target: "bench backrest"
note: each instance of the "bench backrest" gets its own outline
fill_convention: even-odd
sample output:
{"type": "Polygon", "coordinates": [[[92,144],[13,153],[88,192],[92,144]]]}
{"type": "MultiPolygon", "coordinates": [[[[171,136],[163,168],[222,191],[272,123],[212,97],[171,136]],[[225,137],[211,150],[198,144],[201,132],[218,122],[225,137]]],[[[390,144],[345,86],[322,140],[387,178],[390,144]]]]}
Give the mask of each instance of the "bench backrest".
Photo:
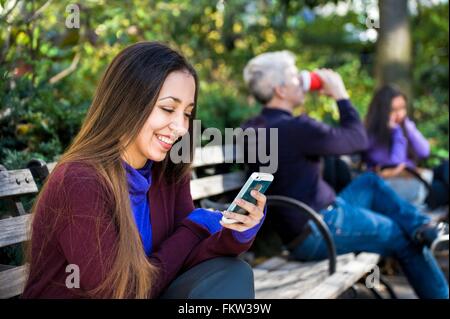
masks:
{"type": "MultiPolygon", "coordinates": [[[[0,220],[0,248],[19,243],[28,240],[28,229],[30,222],[30,216],[25,210],[20,199],[21,195],[37,194],[38,189],[30,170],[25,169],[10,171],[0,170],[0,198],[11,204],[9,214],[16,217],[5,218],[0,220]]],[[[18,295],[22,292],[27,272],[27,265],[17,267],[6,265],[0,265],[0,298],[8,298],[18,295]]]]}
{"type": "Polygon", "coordinates": [[[10,205],[10,209],[9,214],[17,217],[8,218],[0,220],[0,247],[3,247],[21,242],[26,240],[26,226],[29,218],[20,200],[20,195],[37,194],[38,188],[29,169],[20,169],[22,170],[5,171],[0,171],[0,199],[6,200],[10,205]]]}

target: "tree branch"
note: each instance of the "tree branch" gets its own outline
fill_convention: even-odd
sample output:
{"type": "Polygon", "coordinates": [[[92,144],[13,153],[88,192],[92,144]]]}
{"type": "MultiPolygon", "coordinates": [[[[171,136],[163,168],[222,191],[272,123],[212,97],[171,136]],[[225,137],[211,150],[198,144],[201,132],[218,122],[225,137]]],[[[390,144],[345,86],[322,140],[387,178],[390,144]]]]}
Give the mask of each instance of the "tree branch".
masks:
{"type": "Polygon", "coordinates": [[[38,18],[42,13],[50,4],[52,1],[53,0],[49,0],[37,10],[31,14],[30,14],[29,18],[26,19],[27,24],[28,23],[38,18]]]}
{"type": "Polygon", "coordinates": [[[50,77],[49,83],[52,84],[56,83],[73,72],[76,68],[79,62],[80,58],[80,53],[76,53],[76,54],[74,57],[70,66],[62,71],[51,78],[50,77]]]}
{"type": "MultiPolygon", "coordinates": [[[[5,18],[3,19],[7,20],[8,15],[12,12],[17,5],[19,1],[15,1],[11,8],[4,14],[3,13],[0,17],[1,19],[5,18]]],[[[6,6],[5,7],[6,9],[6,6]]]]}

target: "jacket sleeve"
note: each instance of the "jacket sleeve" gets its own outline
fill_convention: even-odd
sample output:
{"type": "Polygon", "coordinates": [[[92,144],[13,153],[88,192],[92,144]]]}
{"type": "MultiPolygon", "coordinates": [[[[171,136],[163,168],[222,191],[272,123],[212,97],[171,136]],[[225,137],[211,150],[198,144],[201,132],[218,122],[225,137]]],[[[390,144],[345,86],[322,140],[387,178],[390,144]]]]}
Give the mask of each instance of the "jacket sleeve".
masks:
{"type": "MultiPolygon", "coordinates": [[[[202,262],[216,257],[227,256],[235,257],[248,250],[251,246],[255,237],[246,242],[241,242],[233,235],[233,231],[229,229],[223,228],[221,230],[205,239],[200,242],[192,251],[188,257],[183,268],[185,270],[190,268],[202,262]]],[[[193,227],[201,227],[196,224],[190,226],[193,227]]]]}
{"type": "MultiPolygon", "coordinates": [[[[249,249],[255,238],[252,238],[246,242],[242,242],[236,238],[231,230],[220,227],[219,230],[211,234],[208,232],[209,236],[205,238],[197,245],[194,248],[188,256],[183,267],[184,271],[201,262],[215,257],[226,256],[236,256],[244,252],[249,249]]],[[[178,219],[183,221],[182,224],[189,228],[194,233],[203,233],[207,228],[189,219],[189,215],[194,209],[192,198],[190,191],[190,183],[188,178],[180,186],[178,193],[177,203],[175,206],[176,211],[180,214],[178,219]]]]}
{"type": "Polygon", "coordinates": [[[427,158],[430,154],[430,146],[428,142],[418,129],[416,127],[415,123],[406,117],[404,125],[409,142],[414,150],[416,154],[419,158],[427,158]]]}
{"type": "Polygon", "coordinates": [[[295,141],[294,145],[300,141],[306,144],[302,149],[302,153],[309,155],[317,155],[321,156],[330,155],[339,155],[350,154],[358,151],[362,151],[368,148],[368,140],[365,128],[357,112],[351,104],[350,100],[340,100],[337,102],[340,115],[340,122],[338,127],[333,127],[323,123],[308,118],[308,121],[304,121],[301,117],[295,119],[290,126],[290,135],[295,141]],[[302,121],[297,123],[296,121],[302,121]]]}
{"type": "Polygon", "coordinates": [[[392,144],[389,156],[390,157],[383,162],[379,164],[384,165],[398,165],[402,163],[407,163],[407,146],[408,148],[407,140],[403,133],[401,126],[396,126],[392,131],[392,144]]]}
{"type": "MultiPolygon", "coordinates": [[[[236,256],[245,251],[250,247],[254,238],[242,243],[234,236],[232,230],[214,227],[214,233],[210,233],[211,229],[189,217],[194,211],[199,212],[194,206],[190,190],[190,180],[187,176],[177,187],[174,211],[176,215],[175,224],[175,229],[172,235],[165,240],[158,249],[150,257],[150,261],[157,266],[159,272],[151,294],[154,297],[159,296],[176,277],[180,272],[184,271],[201,262],[215,257],[224,256],[236,256]]],[[[208,221],[210,222],[216,218],[212,218],[208,221]]]]}

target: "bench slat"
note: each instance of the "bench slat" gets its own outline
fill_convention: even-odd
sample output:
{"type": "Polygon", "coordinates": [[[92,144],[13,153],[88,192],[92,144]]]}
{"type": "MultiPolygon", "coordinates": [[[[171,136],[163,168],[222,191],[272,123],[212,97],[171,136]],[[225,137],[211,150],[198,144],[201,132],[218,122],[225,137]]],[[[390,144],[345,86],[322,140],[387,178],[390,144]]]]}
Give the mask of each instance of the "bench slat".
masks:
{"type": "Polygon", "coordinates": [[[312,289],[305,291],[297,297],[299,298],[306,299],[317,299],[321,298],[334,299],[336,298],[356,282],[368,272],[370,267],[372,267],[378,263],[380,256],[376,254],[368,253],[360,253],[354,260],[339,268],[337,272],[323,281],[323,282],[312,289]]]}
{"type": "Polygon", "coordinates": [[[225,163],[239,163],[243,161],[243,154],[239,153],[235,159],[233,153],[234,145],[223,145],[225,146],[218,145],[215,146],[209,146],[201,148],[197,147],[194,154],[193,167],[196,168],[209,165],[213,165],[225,163]]]}
{"type": "Polygon", "coordinates": [[[300,292],[311,289],[318,285],[326,279],[329,274],[325,271],[317,273],[313,276],[309,276],[304,278],[293,281],[288,285],[276,288],[277,289],[268,289],[256,292],[256,299],[296,299],[300,292]]]}
{"type": "Polygon", "coordinates": [[[323,263],[318,263],[313,269],[309,269],[305,267],[294,269],[281,271],[277,271],[268,274],[262,278],[258,278],[258,280],[255,280],[255,290],[259,293],[265,290],[272,290],[276,289],[283,290],[290,287],[298,282],[303,280],[310,279],[313,277],[327,277],[328,274],[327,269],[327,262],[323,263]]]}
{"type": "Polygon", "coordinates": [[[19,195],[29,194],[39,192],[36,184],[31,173],[29,169],[20,169],[22,170],[2,171],[0,173],[0,198],[19,195]]]}
{"type": "Polygon", "coordinates": [[[28,240],[28,233],[29,235],[28,229],[30,221],[31,215],[27,214],[21,216],[3,219],[0,220],[0,247],[4,247],[10,245],[22,242],[28,240]]]}
{"type": "MultiPolygon", "coordinates": [[[[299,281],[295,282],[287,289],[280,289],[278,294],[279,298],[290,299],[303,299],[302,294],[309,291],[314,288],[318,286],[328,278],[329,278],[328,267],[329,267],[327,259],[321,263],[314,266],[310,265],[304,273],[302,277],[299,281]]],[[[349,254],[338,256],[337,263],[337,268],[341,269],[355,260],[355,256],[353,253],[349,253],[349,254]]],[[[324,295],[319,298],[326,299],[331,297],[324,295]]],[[[346,288],[342,290],[345,291],[351,285],[346,288]]]]}
{"type": "Polygon", "coordinates": [[[24,266],[14,267],[15,268],[5,270],[0,272],[0,299],[10,298],[21,294],[23,291],[28,271],[28,265],[22,265],[24,266]]]}
{"type": "Polygon", "coordinates": [[[50,174],[56,166],[57,164],[57,162],[52,162],[48,164],[47,163],[47,168],[49,172],[50,174]]]}
{"type": "Polygon", "coordinates": [[[255,267],[256,269],[265,270],[273,270],[278,268],[287,263],[287,259],[280,257],[276,256],[271,258],[256,266],[255,267]]]}
{"type": "Polygon", "coordinates": [[[242,187],[246,180],[246,176],[245,172],[240,171],[236,172],[219,175],[210,176],[197,179],[191,181],[190,184],[191,189],[191,193],[193,200],[196,200],[215,195],[221,194],[228,191],[239,189],[242,187]]]}
{"type": "MultiPolygon", "coordinates": [[[[306,284],[310,285],[322,281],[329,276],[328,270],[329,266],[328,260],[320,260],[322,261],[309,262],[287,261],[275,270],[262,274],[255,275],[255,290],[258,298],[295,298],[295,296],[306,289],[306,284]],[[291,293],[287,293],[287,291],[291,291],[291,293]]],[[[338,256],[337,260],[337,264],[340,268],[354,259],[354,254],[349,254],[338,256]]],[[[277,259],[282,259],[278,257],[277,259]]]]}

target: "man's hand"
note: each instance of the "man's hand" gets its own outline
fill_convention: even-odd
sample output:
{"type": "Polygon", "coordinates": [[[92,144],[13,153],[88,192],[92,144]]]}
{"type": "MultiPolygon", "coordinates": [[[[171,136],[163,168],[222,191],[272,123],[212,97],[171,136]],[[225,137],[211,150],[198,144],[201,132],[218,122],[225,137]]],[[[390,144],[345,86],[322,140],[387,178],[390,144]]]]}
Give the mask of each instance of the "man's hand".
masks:
{"type": "Polygon", "coordinates": [[[337,73],[329,69],[320,69],[315,71],[321,79],[322,83],[322,88],[319,92],[331,97],[336,100],[346,99],[350,98],[348,94],[341,76],[337,73]]]}

